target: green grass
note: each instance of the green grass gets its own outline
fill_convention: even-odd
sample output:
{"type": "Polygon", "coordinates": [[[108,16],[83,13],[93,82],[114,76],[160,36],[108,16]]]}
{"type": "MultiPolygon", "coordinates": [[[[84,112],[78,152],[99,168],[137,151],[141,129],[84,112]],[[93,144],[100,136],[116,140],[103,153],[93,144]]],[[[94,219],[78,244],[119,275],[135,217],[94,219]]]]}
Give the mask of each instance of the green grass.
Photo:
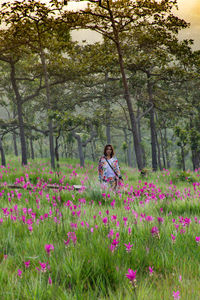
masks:
{"type": "Polygon", "coordinates": [[[13,209],[6,218],[3,214],[3,209],[0,213],[0,219],[4,218],[0,228],[0,299],[119,299],[173,299],[173,291],[180,291],[181,299],[200,299],[200,264],[200,248],[194,238],[200,235],[200,224],[195,222],[194,217],[199,221],[200,217],[200,191],[198,185],[195,191],[191,182],[176,179],[177,170],[171,170],[167,176],[166,171],[150,173],[144,178],[135,170],[122,166],[122,171],[128,191],[132,185],[134,192],[143,189],[142,195],[133,197],[125,193],[117,194],[109,192],[110,196],[104,197],[97,181],[96,166],[90,169],[90,164],[85,168],[79,168],[76,161],[62,161],[59,171],[60,175],[49,173],[50,167],[47,161],[41,161],[31,162],[28,168],[24,168],[15,160],[7,171],[2,173],[2,182],[14,183],[16,179],[28,174],[31,183],[36,185],[41,180],[48,181],[50,177],[53,184],[65,175],[62,185],[80,184],[85,179],[86,190],[81,193],[77,191],[65,191],[43,190],[42,194],[37,190],[31,193],[26,190],[18,190],[23,195],[18,199],[14,189],[14,196],[9,203],[7,194],[12,192],[4,185],[0,190],[5,192],[0,196],[1,208],[13,209]],[[129,268],[137,271],[137,286],[134,291],[125,275],[129,268]],[[33,218],[33,231],[29,232],[28,225],[22,221],[22,208],[33,209],[26,216],[26,220],[33,218]],[[77,242],[74,246],[72,242],[66,247],[64,243],[67,239],[67,232],[76,232],[77,242]],[[110,246],[118,231],[120,243],[112,253],[110,246]],[[181,216],[185,218],[192,218],[189,226],[182,227],[179,221],[181,216]],[[49,268],[44,272],[39,272],[36,268],[40,267],[39,262],[48,262],[49,268]],[[45,244],[53,244],[54,249],[49,257],[45,251],[45,244]],[[159,230],[159,237],[151,235],[152,226],[157,226],[159,230]],[[126,250],[125,244],[130,242],[133,246],[129,254],[126,250]],[[141,218],[145,215],[154,217],[153,221],[147,221],[141,218]],[[41,217],[50,212],[51,206],[52,215],[41,221],[41,217]],[[118,225],[110,219],[112,215],[117,216],[118,225]],[[112,239],[107,238],[111,229],[115,230],[112,239]],[[164,217],[163,225],[158,223],[157,217],[164,217]],[[30,268],[25,268],[24,261],[30,260],[30,268]],[[77,175],[69,179],[74,167],[77,175]],[[151,277],[149,273],[149,266],[153,267],[154,271],[151,277]],[[109,218],[108,224],[104,225],[102,218],[109,218]],[[17,275],[18,269],[22,269],[22,278],[17,275]],[[171,234],[176,235],[176,241],[172,243],[171,234]],[[77,229],[71,228],[71,223],[77,223],[77,229]],[[124,225],[123,217],[127,217],[127,226],[124,225]],[[170,183],[174,175],[177,183],[170,183]],[[174,224],[180,224],[178,233],[174,224]],[[52,280],[52,285],[48,284],[49,275],[52,280]],[[16,204],[18,208],[17,213],[13,212],[16,204]],[[115,207],[110,205],[115,198],[115,207]],[[16,220],[10,218],[11,213],[15,216],[16,220]],[[180,228],[185,229],[184,233],[180,233],[180,228]],[[183,281],[178,281],[181,274],[183,281]],[[6,260],[3,255],[8,255],[6,260]],[[80,211],[80,217],[76,214],[80,211]],[[127,230],[131,227],[131,233],[127,230]]]}

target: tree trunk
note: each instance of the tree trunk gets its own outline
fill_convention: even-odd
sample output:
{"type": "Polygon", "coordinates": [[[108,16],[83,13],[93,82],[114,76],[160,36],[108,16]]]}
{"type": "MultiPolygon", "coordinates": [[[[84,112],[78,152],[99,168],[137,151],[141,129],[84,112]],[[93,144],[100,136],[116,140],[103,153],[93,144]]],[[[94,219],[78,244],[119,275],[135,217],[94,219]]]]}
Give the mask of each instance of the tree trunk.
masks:
{"type": "Polygon", "coordinates": [[[137,123],[139,138],[140,143],[142,151],[143,169],[144,167],[145,169],[146,163],[146,158],[144,146],[142,144],[141,129],[139,115],[139,106],[138,108],[138,118],[137,123]]]}
{"type": "Polygon", "coordinates": [[[164,145],[164,142],[162,132],[160,128],[159,133],[160,131],[161,145],[162,153],[163,165],[165,169],[166,167],[165,152],[164,147],[165,149],[164,145]]]}
{"type": "Polygon", "coordinates": [[[94,138],[92,142],[94,154],[94,161],[96,161],[97,157],[97,151],[96,142],[94,138]]]}
{"type": "Polygon", "coordinates": [[[153,171],[157,171],[157,157],[156,140],[156,131],[154,119],[154,108],[152,108],[150,112],[150,119],[151,135],[151,141],[152,157],[152,167],[153,171]]]}
{"type": "Polygon", "coordinates": [[[72,132],[73,136],[76,138],[78,146],[78,153],[80,161],[80,166],[84,167],[84,160],[83,145],[81,139],[81,137],[77,134],[74,132],[72,132]]]}
{"type": "MultiPolygon", "coordinates": [[[[47,70],[45,55],[44,51],[41,45],[40,54],[41,59],[44,75],[45,81],[46,93],[48,109],[51,109],[50,92],[49,80],[47,70]]],[[[49,142],[50,148],[51,166],[54,170],[55,168],[55,159],[54,146],[53,129],[52,120],[49,119],[48,125],[49,133],[49,142]]]]}
{"type": "Polygon", "coordinates": [[[67,142],[64,137],[65,136],[62,136],[63,144],[63,157],[67,158],[68,157],[67,150],[67,142]]]}
{"type": "MultiPolygon", "coordinates": [[[[135,153],[134,148],[132,149],[133,153],[132,151],[133,157],[133,161],[134,165],[133,163],[134,168],[137,168],[136,156],[135,153]]],[[[144,168],[145,166],[145,161],[143,159],[144,164],[144,168]]]]}
{"type": "Polygon", "coordinates": [[[157,148],[158,152],[157,150],[158,156],[158,161],[159,169],[162,170],[161,157],[160,145],[159,145],[157,133],[156,134],[156,140],[157,148]]]}
{"type": "Polygon", "coordinates": [[[117,46],[118,57],[120,68],[122,79],[124,91],[124,97],[126,101],[129,113],[134,143],[134,145],[136,157],[138,169],[141,170],[143,167],[142,155],[142,151],[140,143],[138,131],[137,124],[135,116],[132,105],[129,89],[127,79],[125,72],[124,64],[121,46],[119,40],[118,32],[116,28],[113,16],[112,11],[109,9],[113,30],[113,31],[115,38],[116,48],[117,46]]]}
{"type": "Polygon", "coordinates": [[[131,156],[131,141],[132,140],[128,139],[128,135],[126,129],[127,128],[123,128],[125,141],[127,146],[126,153],[125,152],[126,158],[125,164],[127,160],[127,162],[129,167],[132,167],[131,156]]]}
{"type": "Polygon", "coordinates": [[[31,155],[30,156],[29,144],[29,140],[27,136],[26,138],[26,145],[27,155],[27,159],[30,159],[31,155]]]}
{"type": "MultiPolygon", "coordinates": [[[[18,153],[17,142],[17,137],[15,132],[13,132],[13,136],[12,134],[13,138],[13,140],[14,152],[15,156],[18,157],[18,153]]],[[[13,119],[15,119],[16,115],[15,105],[14,104],[13,115],[13,119]]]]}
{"type": "Polygon", "coordinates": [[[84,167],[84,156],[82,144],[80,136],[77,135],[76,139],[77,139],[78,146],[78,150],[80,162],[80,166],[84,167]]]}
{"type": "Polygon", "coordinates": [[[55,152],[55,157],[57,162],[59,162],[59,158],[58,145],[58,139],[56,138],[55,152]]]}
{"type": "Polygon", "coordinates": [[[30,146],[31,154],[31,158],[33,161],[35,157],[34,152],[33,142],[33,138],[31,136],[30,141],[30,146]]]}
{"type": "Polygon", "coordinates": [[[106,73],[105,76],[105,92],[106,108],[106,130],[107,144],[111,144],[111,140],[110,119],[111,115],[110,110],[110,104],[109,100],[107,84],[108,80],[108,73],[106,73]]]}
{"type": "Polygon", "coordinates": [[[95,157],[94,144],[92,140],[90,144],[91,146],[91,154],[93,161],[95,161],[95,157]]]}
{"type": "Polygon", "coordinates": [[[131,140],[129,136],[128,145],[128,166],[133,167],[132,157],[131,152],[131,140]]]}
{"type": "Polygon", "coordinates": [[[1,160],[1,164],[2,166],[6,166],[6,162],[5,155],[2,142],[1,135],[0,137],[0,146],[1,160]]]}
{"type": "Polygon", "coordinates": [[[126,145],[127,148],[125,150],[124,148],[124,152],[125,164],[127,164],[128,152],[128,147],[127,147],[128,145],[128,140],[127,135],[126,128],[123,128],[124,136],[124,138],[126,145]]]}
{"type": "Polygon", "coordinates": [[[149,100],[149,103],[152,107],[150,111],[150,121],[151,139],[151,144],[152,162],[152,167],[153,171],[157,171],[157,157],[156,140],[156,132],[154,116],[153,96],[152,85],[150,75],[151,74],[147,73],[147,88],[149,100]]]}
{"type": "Polygon", "coordinates": [[[13,138],[14,152],[15,156],[18,157],[18,153],[17,144],[17,140],[16,135],[17,134],[13,133],[13,138]]]}
{"type": "Polygon", "coordinates": [[[182,165],[183,170],[184,172],[186,168],[185,167],[185,157],[184,148],[185,147],[181,146],[181,151],[182,165]]]}
{"type": "Polygon", "coordinates": [[[59,145],[58,141],[60,136],[61,130],[62,129],[59,129],[58,134],[58,136],[56,136],[56,142],[55,151],[55,155],[57,163],[57,168],[61,167],[59,165],[59,145]]]}
{"type": "Polygon", "coordinates": [[[167,130],[165,127],[164,131],[164,135],[165,147],[166,159],[167,167],[169,170],[170,166],[170,163],[168,150],[167,135],[167,130]]]}
{"type": "Polygon", "coordinates": [[[111,144],[111,136],[110,129],[110,125],[107,121],[106,128],[106,130],[107,144],[111,144]]]}
{"type": "Polygon", "coordinates": [[[199,168],[200,166],[200,153],[195,149],[196,150],[192,150],[192,158],[193,168],[194,170],[199,168]]]}
{"type": "Polygon", "coordinates": [[[124,88],[124,97],[126,101],[129,113],[130,120],[131,124],[133,137],[135,150],[137,163],[138,168],[140,171],[143,167],[142,155],[142,151],[140,143],[138,134],[138,130],[134,113],[130,97],[130,95],[127,80],[124,68],[123,60],[120,47],[118,47],[118,51],[120,67],[121,71],[124,88]]]}
{"type": "Polygon", "coordinates": [[[22,163],[22,165],[27,165],[27,156],[26,143],[24,130],[24,126],[22,108],[22,101],[18,88],[15,75],[15,66],[14,62],[12,62],[10,63],[11,67],[11,74],[10,74],[12,86],[15,94],[17,110],[19,126],[20,139],[21,145],[22,163]]]}
{"type": "Polygon", "coordinates": [[[68,150],[68,157],[69,157],[73,158],[75,153],[74,154],[73,148],[73,144],[75,143],[71,142],[68,142],[68,148],[67,146],[68,150]]]}
{"type": "Polygon", "coordinates": [[[43,158],[43,141],[41,137],[38,141],[39,146],[39,150],[41,158],[43,158]]]}

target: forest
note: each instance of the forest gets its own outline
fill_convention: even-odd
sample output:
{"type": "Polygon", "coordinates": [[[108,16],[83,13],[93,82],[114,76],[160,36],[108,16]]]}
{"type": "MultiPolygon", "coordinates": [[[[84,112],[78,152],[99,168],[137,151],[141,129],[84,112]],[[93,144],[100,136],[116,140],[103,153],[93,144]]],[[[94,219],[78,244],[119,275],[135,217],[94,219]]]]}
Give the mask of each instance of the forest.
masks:
{"type": "Polygon", "coordinates": [[[192,48],[193,40],[179,40],[178,33],[189,26],[187,22],[173,14],[172,10],[176,5],[176,0],[150,1],[88,1],[88,6],[85,10],[71,11],[67,9],[67,2],[53,0],[48,3],[33,0],[5,2],[1,4],[0,21],[0,139],[1,165],[6,165],[6,156],[19,156],[22,164],[26,165],[29,159],[49,157],[52,169],[58,166],[60,158],[78,158],[82,167],[86,160],[97,161],[103,150],[105,144],[113,143],[119,160],[128,166],[143,169],[162,170],[163,168],[198,169],[200,162],[200,94],[199,90],[200,80],[200,51],[192,48]],[[102,37],[102,42],[87,43],[87,30],[97,31],[102,37]],[[71,40],[73,30],[83,30],[82,43],[71,40]]]}

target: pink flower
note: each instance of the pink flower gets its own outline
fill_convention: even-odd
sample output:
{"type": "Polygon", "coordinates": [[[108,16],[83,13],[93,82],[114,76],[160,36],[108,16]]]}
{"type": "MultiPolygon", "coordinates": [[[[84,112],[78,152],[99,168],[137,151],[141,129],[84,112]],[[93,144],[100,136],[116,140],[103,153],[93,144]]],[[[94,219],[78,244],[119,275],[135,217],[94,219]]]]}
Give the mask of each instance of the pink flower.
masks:
{"type": "Polygon", "coordinates": [[[111,238],[112,237],[114,233],[113,229],[111,229],[108,235],[108,238],[111,238]]]}
{"type": "Polygon", "coordinates": [[[65,247],[66,245],[67,247],[70,242],[70,239],[67,239],[67,241],[64,240],[65,247]]]}
{"type": "Polygon", "coordinates": [[[54,246],[51,244],[46,244],[45,247],[45,249],[48,255],[50,255],[50,252],[54,250],[54,246]]]}
{"type": "Polygon", "coordinates": [[[187,225],[189,226],[190,222],[191,224],[191,219],[189,218],[185,218],[184,221],[184,226],[187,225]]]}
{"type": "Polygon", "coordinates": [[[88,222],[85,221],[85,223],[87,227],[88,229],[89,227],[89,226],[88,222]]]}
{"type": "Polygon", "coordinates": [[[173,244],[175,242],[176,236],[175,237],[172,233],[171,236],[171,237],[173,244]]]}
{"type": "Polygon", "coordinates": [[[115,200],[113,200],[110,204],[112,207],[113,209],[115,206],[115,200]]]}
{"type": "Polygon", "coordinates": [[[45,263],[39,262],[40,266],[41,266],[41,270],[42,272],[46,272],[47,263],[45,263]]]}
{"type": "Polygon", "coordinates": [[[123,244],[126,246],[126,251],[129,252],[130,252],[133,245],[133,243],[131,246],[130,241],[128,245],[127,244],[123,244]]]}
{"type": "Polygon", "coordinates": [[[119,242],[117,239],[114,239],[111,244],[110,248],[111,252],[115,252],[114,251],[117,246],[119,242]]]}
{"type": "Polygon", "coordinates": [[[107,216],[106,218],[105,216],[102,220],[105,226],[107,224],[108,220],[107,216]]]}
{"type": "Polygon", "coordinates": [[[173,291],[173,294],[174,300],[176,300],[180,299],[180,292],[178,290],[177,292],[173,291]]]}
{"type": "Polygon", "coordinates": [[[116,233],[116,238],[119,238],[119,232],[116,233]]]}
{"type": "Polygon", "coordinates": [[[136,280],[136,276],[137,270],[133,271],[132,269],[128,269],[128,274],[127,272],[126,277],[131,281],[129,282],[134,283],[136,280]]]}
{"type": "Polygon", "coordinates": [[[71,228],[77,229],[77,223],[70,223],[71,228]]]}
{"type": "Polygon", "coordinates": [[[157,219],[160,225],[161,224],[164,222],[164,218],[160,217],[157,218],[157,219]]]}
{"type": "Polygon", "coordinates": [[[49,285],[52,285],[52,280],[50,276],[49,275],[48,281],[49,285]]]}
{"type": "Polygon", "coordinates": [[[75,232],[68,232],[67,236],[68,234],[68,238],[66,242],[64,239],[65,246],[66,245],[67,247],[70,242],[70,239],[73,243],[75,247],[76,241],[77,243],[77,238],[75,232]]]}
{"type": "Polygon", "coordinates": [[[197,244],[200,243],[200,236],[196,236],[196,239],[195,237],[197,244]]]}
{"type": "Polygon", "coordinates": [[[152,236],[160,237],[159,236],[159,231],[158,227],[154,226],[153,228],[152,226],[151,232],[152,236]]]}
{"type": "Polygon", "coordinates": [[[30,259],[29,261],[25,262],[27,261],[24,261],[25,266],[27,269],[30,265],[30,259]]]}
{"type": "Polygon", "coordinates": [[[22,277],[22,270],[18,269],[18,271],[17,275],[20,277],[22,277]]]}
{"type": "Polygon", "coordinates": [[[28,229],[31,233],[33,231],[33,227],[30,225],[29,224],[28,229]]]}
{"type": "Polygon", "coordinates": [[[150,222],[154,220],[154,217],[150,216],[146,216],[145,219],[145,220],[150,222]]]}
{"type": "Polygon", "coordinates": [[[111,252],[115,252],[114,251],[116,247],[116,245],[112,245],[112,243],[110,247],[111,252]]]}
{"type": "Polygon", "coordinates": [[[111,217],[111,221],[114,221],[112,222],[116,221],[117,217],[118,216],[112,215],[111,217]]]}
{"type": "Polygon", "coordinates": [[[153,267],[150,267],[149,265],[149,272],[150,276],[152,276],[154,271],[153,272],[153,267]]]}
{"type": "Polygon", "coordinates": [[[112,242],[112,245],[117,246],[117,244],[120,242],[116,240],[118,239],[114,239],[112,242]]]}

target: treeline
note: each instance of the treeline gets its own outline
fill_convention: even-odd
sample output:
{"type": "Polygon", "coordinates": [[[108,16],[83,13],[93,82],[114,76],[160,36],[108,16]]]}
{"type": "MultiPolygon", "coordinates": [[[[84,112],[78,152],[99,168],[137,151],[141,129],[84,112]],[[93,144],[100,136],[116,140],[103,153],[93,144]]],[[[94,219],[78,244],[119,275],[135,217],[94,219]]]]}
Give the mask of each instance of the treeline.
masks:
{"type": "MultiPolygon", "coordinates": [[[[36,151],[41,157],[48,144],[52,169],[59,163],[59,156],[72,157],[76,151],[83,167],[87,154],[95,161],[101,153],[105,143],[112,143],[121,149],[121,154],[129,166],[136,166],[141,170],[150,165],[153,170],[171,167],[171,163],[175,161],[184,171],[186,167],[186,157],[191,158],[193,169],[200,168],[200,52],[192,50],[193,40],[178,41],[178,32],[190,25],[172,13],[177,1],[167,0],[160,1],[150,0],[143,1],[117,0],[88,1],[90,5],[86,9],[75,12],[67,10],[67,1],[51,0],[48,5],[35,0],[6,2],[1,5],[0,19],[1,23],[0,38],[0,108],[6,114],[0,117],[0,148],[2,165],[6,164],[5,153],[12,151],[18,157],[20,145],[21,161],[23,165],[27,164],[28,157],[34,159],[36,151]],[[74,29],[90,29],[102,34],[102,42],[88,45],[85,41],[81,45],[72,41],[71,34],[74,29]],[[12,139],[12,148],[6,143],[12,139]],[[7,150],[3,151],[6,144],[7,150]]],[[[85,31],[82,39],[87,40],[85,31]]]]}

